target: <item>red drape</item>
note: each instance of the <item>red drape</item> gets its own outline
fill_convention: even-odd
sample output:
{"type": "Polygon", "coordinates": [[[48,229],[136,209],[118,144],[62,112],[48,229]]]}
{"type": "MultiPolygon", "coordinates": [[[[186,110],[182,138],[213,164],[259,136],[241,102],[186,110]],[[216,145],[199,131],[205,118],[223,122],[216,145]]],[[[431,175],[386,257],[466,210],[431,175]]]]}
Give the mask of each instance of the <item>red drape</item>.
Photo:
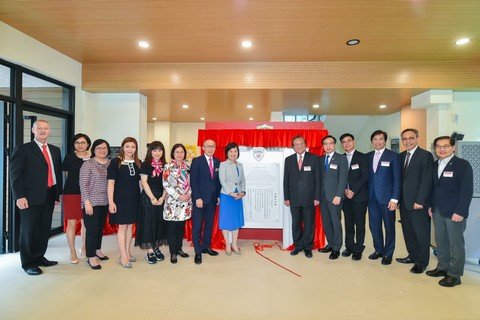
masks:
{"type": "MultiPolygon", "coordinates": [[[[204,140],[211,139],[216,142],[216,150],[214,155],[222,161],[225,160],[224,150],[226,145],[231,142],[234,142],[241,146],[270,148],[268,147],[291,147],[291,141],[293,137],[300,135],[304,137],[310,152],[319,155],[323,155],[322,138],[329,134],[327,130],[272,129],[261,130],[255,129],[227,129],[223,130],[198,130],[198,136],[197,145],[202,147],[204,140]]],[[[317,205],[315,221],[314,248],[322,248],[325,244],[325,240],[323,228],[320,217],[320,209],[317,205]]],[[[217,249],[224,249],[225,245],[221,231],[218,227],[218,207],[216,208],[211,247],[217,249]]],[[[191,241],[192,233],[191,220],[188,220],[185,229],[185,236],[187,240],[191,241]]]]}

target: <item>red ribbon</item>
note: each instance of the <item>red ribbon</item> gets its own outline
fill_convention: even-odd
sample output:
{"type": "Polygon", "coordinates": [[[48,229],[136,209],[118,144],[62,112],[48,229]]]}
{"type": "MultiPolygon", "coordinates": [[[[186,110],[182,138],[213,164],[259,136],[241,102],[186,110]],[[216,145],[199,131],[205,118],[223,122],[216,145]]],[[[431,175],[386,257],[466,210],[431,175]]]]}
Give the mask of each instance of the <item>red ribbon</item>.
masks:
{"type": "Polygon", "coordinates": [[[298,277],[302,276],[289,269],[283,266],[259,252],[264,251],[265,248],[272,248],[275,246],[279,248],[279,249],[283,251],[288,251],[284,249],[276,242],[272,244],[262,244],[255,242],[257,243],[253,243],[254,248],[256,253],[263,257],[265,259],[285,270],[289,272],[298,277]]]}

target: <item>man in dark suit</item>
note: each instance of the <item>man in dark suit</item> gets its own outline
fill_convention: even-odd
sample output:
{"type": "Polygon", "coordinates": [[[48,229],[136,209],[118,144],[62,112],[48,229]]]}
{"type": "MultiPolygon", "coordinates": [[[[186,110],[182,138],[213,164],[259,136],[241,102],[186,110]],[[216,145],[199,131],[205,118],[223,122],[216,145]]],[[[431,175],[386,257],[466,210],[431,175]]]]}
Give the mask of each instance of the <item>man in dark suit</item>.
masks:
{"type": "Polygon", "coordinates": [[[329,135],[322,139],[322,143],[325,154],[320,159],[321,186],[320,191],[321,196],[320,200],[322,223],[328,243],[326,247],[318,250],[324,253],[331,252],[329,258],[333,260],[338,258],[340,254],[340,250],[342,246],[342,231],[341,218],[342,200],[344,198],[348,175],[348,162],[344,155],[335,152],[336,139],[333,136],[329,135]]]}
{"type": "Polygon", "coordinates": [[[369,170],[367,158],[365,154],[355,150],[355,143],[354,136],[349,133],[345,133],[340,138],[348,163],[348,175],[347,186],[345,190],[345,198],[343,204],[343,209],[345,221],[345,241],[346,249],[342,252],[342,256],[347,257],[351,255],[353,260],[361,260],[364,248],[365,230],[365,223],[368,200],[368,180],[369,170]]]}
{"type": "Polygon", "coordinates": [[[438,277],[443,277],[438,284],[445,287],[453,287],[461,284],[461,278],[463,274],[465,261],[465,248],[464,233],[466,226],[466,220],[469,214],[469,209],[473,194],[473,171],[469,162],[454,155],[455,147],[455,140],[447,136],[440,136],[433,141],[438,160],[434,163],[433,172],[433,186],[431,194],[431,204],[428,215],[433,216],[437,249],[438,264],[436,268],[427,272],[427,276],[438,277]]]}
{"type": "Polygon", "coordinates": [[[284,174],[284,202],[287,207],[290,207],[292,218],[292,232],[295,249],[289,254],[296,255],[303,250],[307,258],[312,258],[312,253],[315,222],[315,206],[319,205],[320,193],[320,176],[318,158],[317,156],[306,151],[306,144],[305,139],[301,136],[295,136],[292,140],[292,144],[295,154],[291,155],[285,159],[284,174]]]}
{"type": "Polygon", "coordinates": [[[48,260],[44,256],[48,246],[48,241],[50,236],[53,210],[56,202],[58,203],[62,190],[61,152],[59,148],[47,143],[51,131],[49,123],[44,120],[37,120],[33,125],[32,130],[34,137],[34,141],[17,146],[13,151],[10,160],[10,181],[14,198],[17,206],[20,210],[20,254],[22,267],[28,275],[41,275],[42,271],[39,266],[49,267],[58,264],[58,262],[48,260]]]}
{"type": "Polygon", "coordinates": [[[204,155],[194,158],[191,165],[191,176],[190,174],[193,205],[192,220],[192,235],[195,252],[194,262],[197,264],[202,264],[202,253],[208,254],[215,257],[219,253],[210,248],[211,242],[215,211],[218,201],[221,188],[219,177],[219,169],[220,161],[213,157],[216,147],[215,141],[209,139],[203,142],[203,147],[204,155]]]}
{"type": "Polygon", "coordinates": [[[382,265],[390,265],[395,247],[395,215],[401,191],[401,168],[398,154],[386,148],[387,133],[381,130],[377,130],[371,134],[371,141],[375,151],[368,153],[369,169],[369,180],[368,184],[369,192],[369,201],[368,205],[369,217],[369,224],[372,235],[375,251],[368,258],[374,260],[382,257],[382,265]],[[385,241],[382,228],[382,220],[385,231],[385,241]]]}
{"type": "Polygon", "coordinates": [[[428,200],[432,184],[433,158],[431,153],[423,149],[418,146],[418,130],[409,127],[401,132],[402,145],[407,149],[400,154],[400,162],[402,166],[402,194],[400,204],[400,208],[401,224],[408,256],[404,258],[397,258],[396,260],[401,263],[415,263],[410,272],[418,274],[423,273],[429,262],[430,252],[430,227],[431,223],[428,214],[428,200]]]}

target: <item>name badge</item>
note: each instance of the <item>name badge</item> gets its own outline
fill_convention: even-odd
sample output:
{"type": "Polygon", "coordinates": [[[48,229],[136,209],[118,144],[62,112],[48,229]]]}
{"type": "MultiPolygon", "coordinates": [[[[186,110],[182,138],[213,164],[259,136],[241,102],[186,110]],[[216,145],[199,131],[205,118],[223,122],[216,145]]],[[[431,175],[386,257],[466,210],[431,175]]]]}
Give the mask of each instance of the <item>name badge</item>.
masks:
{"type": "Polygon", "coordinates": [[[388,161],[382,161],[381,164],[381,166],[386,167],[390,167],[390,162],[388,161]]]}
{"type": "Polygon", "coordinates": [[[443,177],[447,177],[452,178],[453,176],[453,172],[451,171],[444,171],[443,173],[443,177]]]}
{"type": "Polygon", "coordinates": [[[304,171],[311,171],[311,166],[305,166],[303,167],[304,171]]]}
{"type": "Polygon", "coordinates": [[[336,170],[337,169],[337,165],[335,164],[330,164],[330,169],[332,169],[336,170]]]}
{"type": "Polygon", "coordinates": [[[354,170],[359,169],[359,164],[353,164],[352,166],[351,164],[351,169],[354,170]]]}

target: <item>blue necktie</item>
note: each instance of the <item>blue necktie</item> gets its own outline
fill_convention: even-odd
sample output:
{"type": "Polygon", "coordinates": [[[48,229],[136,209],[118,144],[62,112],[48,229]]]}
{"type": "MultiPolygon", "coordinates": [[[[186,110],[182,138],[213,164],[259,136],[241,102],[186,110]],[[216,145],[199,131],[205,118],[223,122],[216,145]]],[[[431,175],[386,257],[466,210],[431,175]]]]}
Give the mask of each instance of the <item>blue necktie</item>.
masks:
{"type": "Polygon", "coordinates": [[[325,171],[329,170],[328,169],[329,161],[329,157],[331,156],[327,155],[325,159],[325,171]]]}

